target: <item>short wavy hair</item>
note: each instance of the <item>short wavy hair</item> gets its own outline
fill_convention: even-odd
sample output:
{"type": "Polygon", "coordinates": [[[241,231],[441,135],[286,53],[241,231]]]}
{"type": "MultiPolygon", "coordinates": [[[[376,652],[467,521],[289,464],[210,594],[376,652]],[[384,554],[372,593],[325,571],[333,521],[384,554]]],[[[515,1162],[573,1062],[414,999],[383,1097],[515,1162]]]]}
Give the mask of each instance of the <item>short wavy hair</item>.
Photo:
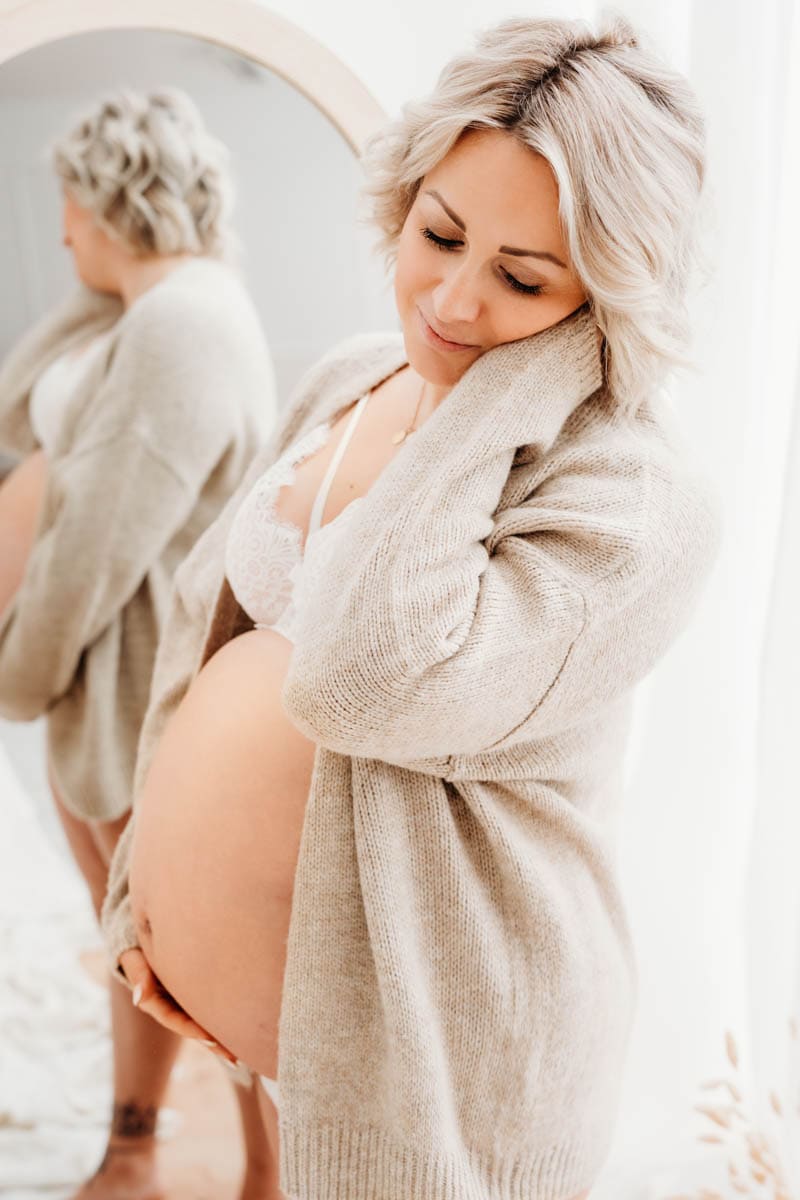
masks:
{"type": "Polygon", "coordinates": [[[66,188],[79,205],[91,212],[98,226],[135,256],[189,252],[223,258],[236,252],[239,244],[228,223],[235,199],[227,147],[206,130],[198,108],[186,93],[170,86],[146,94],[126,88],[105,97],[81,118],[69,134],[49,146],[51,162],[66,188]]]}
{"type": "Polygon", "coordinates": [[[442,71],[431,95],[404,105],[399,116],[367,139],[362,158],[367,219],[382,231],[376,250],[383,251],[388,268],[395,262],[399,236],[422,179],[468,129],[505,129],[548,160],[558,185],[560,221],[572,264],[588,295],[590,308],[604,337],[604,363],[611,396],[631,413],[674,366],[693,366],[686,352],[691,338],[686,296],[694,269],[708,266],[701,245],[703,209],[699,202],[705,175],[705,121],[688,81],[640,44],[640,36],[624,17],[605,10],[596,35],[585,20],[511,18],[479,31],[474,49],[454,57],[442,71]]]}

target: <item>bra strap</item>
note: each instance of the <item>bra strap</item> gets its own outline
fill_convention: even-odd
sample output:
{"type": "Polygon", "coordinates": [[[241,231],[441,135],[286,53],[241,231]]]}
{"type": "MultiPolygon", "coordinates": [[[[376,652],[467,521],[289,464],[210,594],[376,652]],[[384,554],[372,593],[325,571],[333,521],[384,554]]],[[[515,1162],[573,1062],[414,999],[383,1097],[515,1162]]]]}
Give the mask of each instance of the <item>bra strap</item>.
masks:
{"type": "Polygon", "coordinates": [[[367,391],[357,403],[343,434],[339,442],[318,490],[310,515],[308,535],[316,531],[319,527],[325,502],[335,473],[354,430],[357,421],[369,395],[367,391]]]}

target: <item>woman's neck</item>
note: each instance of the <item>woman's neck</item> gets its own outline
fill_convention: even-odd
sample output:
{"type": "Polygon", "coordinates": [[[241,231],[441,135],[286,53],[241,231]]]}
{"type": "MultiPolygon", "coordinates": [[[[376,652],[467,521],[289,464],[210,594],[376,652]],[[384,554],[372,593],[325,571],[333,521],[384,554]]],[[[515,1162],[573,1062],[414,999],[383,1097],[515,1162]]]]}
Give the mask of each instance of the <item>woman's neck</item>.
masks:
{"type": "Polygon", "coordinates": [[[179,267],[198,256],[190,253],[171,255],[154,255],[143,258],[131,258],[121,269],[119,279],[119,293],[126,311],[136,299],[179,267]]]}

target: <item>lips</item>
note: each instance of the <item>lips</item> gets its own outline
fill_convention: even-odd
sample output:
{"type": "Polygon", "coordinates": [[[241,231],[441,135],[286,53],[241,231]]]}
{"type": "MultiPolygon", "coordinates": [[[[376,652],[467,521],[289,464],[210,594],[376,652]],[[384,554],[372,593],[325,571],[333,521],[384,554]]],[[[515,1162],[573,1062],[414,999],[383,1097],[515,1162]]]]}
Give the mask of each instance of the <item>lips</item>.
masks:
{"type": "Polygon", "coordinates": [[[422,312],[419,308],[417,308],[424,332],[428,341],[432,344],[437,345],[441,348],[455,351],[478,348],[473,344],[459,343],[445,337],[431,322],[422,312]]]}

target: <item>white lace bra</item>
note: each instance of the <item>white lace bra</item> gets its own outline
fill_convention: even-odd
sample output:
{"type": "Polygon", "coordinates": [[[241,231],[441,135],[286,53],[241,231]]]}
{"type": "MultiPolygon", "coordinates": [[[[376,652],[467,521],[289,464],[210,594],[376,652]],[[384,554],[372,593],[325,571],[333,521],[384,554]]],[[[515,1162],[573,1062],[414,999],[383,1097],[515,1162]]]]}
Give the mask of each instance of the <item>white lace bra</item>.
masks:
{"type": "Polygon", "coordinates": [[[310,548],[318,558],[321,542],[328,546],[332,535],[340,528],[363,496],[350,501],[338,515],[324,525],[319,524],[332,479],[368,397],[368,391],[358,401],[321,482],[312,508],[304,549],[302,545],[302,530],[292,523],[276,518],[275,505],[278,490],[294,480],[295,466],[326,444],[333,425],[328,420],[314,427],[289,447],[257,481],[236,512],[226,542],[225,573],[236,599],[258,628],[274,628],[293,643],[295,623],[301,608],[310,548]]]}
{"type": "Polygon", "coordinates": [[[85,347],[78,351],[68,351],[57,358],[45,368],[34,383],[30,394],[29,409],[31,425],[38,442],[47,453],[51,453],[57,441],[65,407],[71,393],[78,385],[83,375],[89,368],[95,355],[111,335],[113,327],[98,335],[85,347]]]}

